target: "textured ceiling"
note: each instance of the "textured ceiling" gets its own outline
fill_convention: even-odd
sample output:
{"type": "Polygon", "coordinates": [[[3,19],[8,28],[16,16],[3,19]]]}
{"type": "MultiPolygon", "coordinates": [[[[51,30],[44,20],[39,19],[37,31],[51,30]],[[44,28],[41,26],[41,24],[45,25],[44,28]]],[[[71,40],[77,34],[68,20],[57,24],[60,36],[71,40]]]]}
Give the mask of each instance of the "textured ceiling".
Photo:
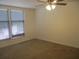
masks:
{"type": "MultiPolygon", "coordinates": [[[[37,1],[38,0],[0,0],[0,4],[5,5],[15,6],[28,8],[35,8],[35,6],[39,4],[37,1]]],[[[79,0],[65,0],[66,2],[71,1],[79,1],[79,0]]],[[[47,1],[45,0],[40,0],[43,1],[47,1]]]]}

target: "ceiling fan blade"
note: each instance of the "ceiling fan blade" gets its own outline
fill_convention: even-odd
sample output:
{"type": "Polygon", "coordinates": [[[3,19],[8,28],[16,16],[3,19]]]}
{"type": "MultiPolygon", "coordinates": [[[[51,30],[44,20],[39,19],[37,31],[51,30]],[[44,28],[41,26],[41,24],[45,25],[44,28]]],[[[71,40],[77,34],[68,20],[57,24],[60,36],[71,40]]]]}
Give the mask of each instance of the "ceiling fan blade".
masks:
{"type": "Polygon", "coordinates": [[[58,1],[57,2],[63,1],[65,0],[48,0],[48,2],[58,1]]]}
{"type": "Polygon", "coordinates": [[[63,0],[57,0],[57,1],[61,2],[59,1],[65,1],[63,0]]]}
{"type": "Polygon", "coordinates": [[[79,2],[79,0],[64,0],[67,2],[79,2]]]}
{"type": "Polygon", "coordinates": [[[53,3],[56,5],[64,5],[64,6],[68,4],[66,3],[53,3]]]}

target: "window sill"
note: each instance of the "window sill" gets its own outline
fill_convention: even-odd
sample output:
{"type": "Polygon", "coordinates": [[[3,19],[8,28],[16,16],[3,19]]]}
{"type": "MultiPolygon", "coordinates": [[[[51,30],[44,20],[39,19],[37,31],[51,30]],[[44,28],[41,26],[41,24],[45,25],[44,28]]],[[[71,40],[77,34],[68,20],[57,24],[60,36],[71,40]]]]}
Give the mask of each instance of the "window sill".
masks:
{"type": "Polygon", "coordinates": [[[24,36],[24,33],[20,33],[22,34],[13,35],[12,37],[23,36],[24,36]]]}
{"type": "Polygon", "coordinates": [[[15,39],[22,36],[22,37],[26,34],[22,33],[21,34],[13,35],[12,38],[1,39],[0,41],[5,41],[15,39]]]}

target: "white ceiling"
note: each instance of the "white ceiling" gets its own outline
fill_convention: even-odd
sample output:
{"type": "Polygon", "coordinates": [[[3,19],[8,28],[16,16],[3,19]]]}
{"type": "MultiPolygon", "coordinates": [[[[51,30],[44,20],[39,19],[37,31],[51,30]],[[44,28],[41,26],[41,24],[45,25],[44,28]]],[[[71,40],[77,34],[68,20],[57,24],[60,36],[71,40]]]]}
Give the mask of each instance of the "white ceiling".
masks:
{"type": "MultiPolygon", "coordinates": [[[[36,5],[40,4],[37,2],[37,0],[0,0],[0,4],[2,4],[2,5],[18,6],[18,7],[25,7],[25,8],[35,8],[36,5]]],[[[76,0],[65,0],[65,1],[76,1],[76,0]]],[[[42,0],[42,1],[46,1],[46,0],[42,0]]],[[[77,1],[78,1],[78,0],[77,1]]]]}
{"type": "Polygon", "coordinates": [[[5,5],[15,6],[28,8],[34,8],[35,5],[37,5],[37,1],[35,0],[0,0],[0,4],[5,5]]]}

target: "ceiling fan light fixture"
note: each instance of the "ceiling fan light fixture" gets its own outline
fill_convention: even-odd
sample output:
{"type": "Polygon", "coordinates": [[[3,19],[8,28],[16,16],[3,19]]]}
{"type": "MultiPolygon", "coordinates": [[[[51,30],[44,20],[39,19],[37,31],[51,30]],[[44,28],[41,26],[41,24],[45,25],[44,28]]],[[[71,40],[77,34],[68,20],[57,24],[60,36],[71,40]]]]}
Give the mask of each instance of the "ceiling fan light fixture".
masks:
{"type": "Polygon", "coordinates": [[[55,9],[56,7],[56,5],[48,5],[47,4],[46,9],[50,11],[55,9]]]}
{"type": "Polygon", "coordinates": [[[52,4],[48,4],[46,7],[46,9],[50,11],[55,9],[56,7],[57,6],[53,4],[56,3],[57,1],[58,0],[54,0],[52,3],[52,4]]]}
{"type": "Polygon", "coordinates": [[[55,0],[52,2],[52,7],[53,11],[56,7],[56,5],[53,5],[53,3],[56,3],[58,1],[56,0],[55,0]]]}
{"type": "Polygon", "coordinates": [[[56,5],[52,5],[52,6],[53,11],[56,7],[56,5]]]}
{"type": "Polygon", "coordinates": [[[46,8],[49,12],[50,11],[52,10],[51,5],[47,5],[46,8]]]}

